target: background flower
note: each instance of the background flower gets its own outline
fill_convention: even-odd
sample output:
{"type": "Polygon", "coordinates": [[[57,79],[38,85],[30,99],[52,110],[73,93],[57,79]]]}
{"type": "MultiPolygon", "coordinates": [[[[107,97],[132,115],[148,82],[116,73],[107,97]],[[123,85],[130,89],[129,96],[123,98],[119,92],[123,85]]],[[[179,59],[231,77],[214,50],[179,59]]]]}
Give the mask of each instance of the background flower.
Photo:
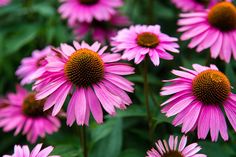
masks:
{"type": "Polygon", "coordinates": [[[236,36],[236,9],[234,4],[230,2],[221,2],[212,7],[210,10],[194,13],[187,13],[179,15],[182,18],[178,21],[178,25],[180,25],[179,31],[185,33],[181,36],[181,40],[187,40],[192,38],[191,42],[189,45],[190,49],[196,47],[197,52],[200,52],[206,49],[210,48],[212,58],[217,58],[218,56],[223,60],[229,63],[232,55],[234,56],[234,59],[236,59],[236,49],[235,45],[236,41],[235,34],[236,36]]]}
{"type": "Polygon", "coordinates": [[[197,154],[201,149],[201,147],[196,143],[192,143],[194,144],[187,145],[187,138],[186,136],[182,136],[180,141],[178,144],[178,136],[174,137],[175,136],[170,136],[168,142],[166,140],[160,141],[162,140],[159,140],[155,143],[157,148],[157,149],[152,148],[152,149],[147,152],[148,157],[206,157],[206,155],[202,154],[197,154]]]}
{"type": "Polygon", "coordinates": [[[0,0],[0,7],[3,6],[7,5],[12,1],[8,0],[0,0]]]}
{"type": "Polygon", "coordinates": [[[35,143],[38,137],[44,138],[46,134],[51,134],[57,131],[59,131],[58,130],[60,126],[60,122],[58,118],[50,116],[48,112],[43,112],[43,107],[45,100],[37,101],[35,98],[35,93],[30,93],[21,87],[17,85],[16,92],[17,93],[10,93],[8,94],[8,98],[9,104],[5,107],[0,109],[0,127],[2,127],[5,132],[8,132],[12,130],[15,130],[14,135],[18,135],[22,130],[22,134],[27,136],[27,140],[31,142],[31,143],[35,143]]]}
{"type": "Polygon", "coordinates": [[[177,53],[179,52],[178,47],[179,49],[179,45],[176,43],[177,39],[177,38],[170,37],[167,35],[163,33],[161,33],[159,25],[135,25],[137,26],[132,26],[128,29],[124,29],[119,31],[117,35],[112,40],[113,51],[115,52],[124,51],[122,58],[125,59],[129,60],[129,61],[133,59],[136,64],[138,64],[143,61],[147,54],[148,55],[155,66],[158,66],[160,62],[160,57],[161,59],[172,60],[173,56],[166,52],[169,51],[177,53]]]}
{"type": "MultiPolygon", "coordinates": [[[[172,119],[167,117],[160,112],[160,104],[165,101],[168,97],[160,96],[160,90],[164,84],[161,80],[174,78],[170,71],[180,66],[191,69],[192,64],[197,63],[203,65],[215,64],[228,78],[233,86],[236,84],[236,63],[232,60],[228,63],[222,61],[218,59],[210,59],[208,49],[199,54],[193,49],[189,49],[186,41],[178,41],[180,54],[174,54],[174,60],[161,60],[161,63],[157,68],[149,59],[147,75],[149,87],[148,94],[152,124],[151,129],[151,137],[149,134],[149,128],[147,125],[147,114],[145,106],[145,98],[143,90],[144,79],[143,78],[143,66],[134,64],[133,61],[122,61],[133,65],[131,66],[135,67],[135,74],[125,77],[135,84],[135,92],[129,95],[133,105],[128,106],[124,111],[120,110],[116,110],[116,116],[110,116],[103,108],[103,124],[99,125],[91,116],[89,126],[76,126],[68,127],[66,124],[66,115],[59,114],[62,125],[59,130],[51,135],[47,135],[44,139],[39,138],[39,141],[44,143],[55,147],[53,154],[64,156],[83,156],[82,128],[86,128],[87,148],[89,157],[144,157],[147,151],[156,139],[163,139],[168,138],[170,134],[181,135],[181,127],[176,127],[172,124],[172,119]]],[[[1,19],[0,26],[0,98],[6,98],[7,93],[15,91],[15,87],[20,81],[15,72],[20,65],[23,58],[32,56],[33,50],[42,50],[45,46],[50,45],[54,47],[59,47],[61,43],[68,43],[71,45],[75,38],[73,30],[69,27],[67,19],[63,20],[57,10],[65,3],[58,0],[49,0],[45,1],[33,0],[12,0],[11,4],[0,8],[0,15],[1,19]]],[[[178,27],[176,22],[179,18],[179,14],[180,10],[176,8],[170,0],[123,0],[123,5],[114,9],[116,13],[121,13],[128,17],[134,25],[160,25],[162,32],[172,37],[179,37],[180,33],[176,31],[178,27]]],[[[205,154],[209,157],[230,157],[235,156],[236,152],[234,141],[235,136],[233,127],[228,127],[229,142],[224,142],[221,138],[216,142],[211,142],[210,134],[205,140],[198,139],[196,132],[188,132],[188,138],[189,143],[197,142],[202,148],[201,153],[205,154]]],[[[34,145],[27,142],[26,138],[19,133],[18,136],[13,136],[14,130],[10,132],[5,132],[0,127],[0,157],[4,154],[12,154],[12,150],[15,144],[25,145],[26,144],[32,149],[34,145]]],[[[91,45],[95,42],[88,34],[84,40],[91,45]]],[[[65,112],[69,102],[70,94],[62,108],[65,112]]],[[[108,49],[106,50],[111,52],[111,47],[110,42],[107,42],[108,49]]],[[[31,84],[27,84],[24,88],[31,90],[31,84]]],[[[45,84],[41,84],[38,89],[42,88],[45,84]]],[[[235,93],[236,87],[230,90],[235,93]]],[[[48,84],[50,79],[43,82],[48,84]]],[[[90,29],[88,33],[91,34],[93,30],[90,29]]]]}
{"type": "Polygon", "coordinates": [[[87,22],[75,24],[75,25],[71,27],[74,29],[74,34],[75,34],[77,39],[80,40],[90,33],[92,34],[92,37],[94,41],[98,41],[102,43],[106,43],[106,41],[110,41],[110,38],[116,35],[117,30],[118,32],[118,28],[119,28],[130,25],[131,23],[128,18],[128,17],[125,16],[120,14],[114,14],[109,21],[101,21],[93,20],[93,22],[91,23],[85,23],[87,22]]]}
{"type": "Polygon", "coordinates": [[[2,157],[37,157],[35,156],[40,157],[60,157],[58,156],[49,156],[49,154],[53,151],[53,147],[51,146],[45,148],[41,150],[42,144],[37,144],[39,145],[36,145],[34,149],[30,152],[29,147],[26,145],[22,146],[22,147],[19,145],[15,145],[14,149],[14,153],[11,155],[5,155],[2,157]]]}
{"type": "Polygon", "coordinates": [[[21,64],[17,70],[16,73],[17,76],[22,79],[21,82],[22,85],[28,84],[32,83],[45,72],[45,67],[44,67],[47,63],[47,61],[45,59],[47,56],[54,53],[51,49],[51,46],[49,46],[42,50],[36,50],[32,52],[32,56],[31,57],[27,57],[23,59],[22,58],[21,64]]]}
{"type": "Polygon", "coordinates": [[[9,101],[5,98],[0,98],[0,108],[4,108],[8,106],[9,106],[9,101]]]}
{"type": "Polygon", "coordinates": [[[62,18],[67,18],[69,23],[69,24],[73,24],[77,22],[84,22],[91,23],[93,19],[95,19],[99,21],[108,21],[111,17],[112,15],[116,14],[116,10],[115,9],[123,5],[122,0],[114,0],[110,1],[104,0],[62,0],[62,4],[58,10],[61,14],[62,16],[62,18]]]}

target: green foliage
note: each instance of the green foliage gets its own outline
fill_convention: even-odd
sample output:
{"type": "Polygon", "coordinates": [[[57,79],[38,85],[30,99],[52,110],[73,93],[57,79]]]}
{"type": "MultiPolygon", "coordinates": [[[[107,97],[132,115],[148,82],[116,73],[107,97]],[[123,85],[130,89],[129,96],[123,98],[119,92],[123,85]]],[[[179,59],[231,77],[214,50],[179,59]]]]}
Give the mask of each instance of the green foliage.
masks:
{"type": "MultiPolygon", "coordinates": [[[[235,74],[236,66],[235,60],[228,65],[219,60],[214,60],[210,59],[208,50],[199,54],[192,49],[187,48],[187,42],[180,42],[181,48],[181,53],[175,55],[175,60],[169,61],[161,61],[161,65],[158,68],[149,63],[148,75],[150,90],[150,100],[153,124],[152,128],[153,138],[151,141],[148,137],[147,114],[144,104],[143,81],[141,66],[132,65],[136,67],[136,74],[127,78],[135,83],[135,93],[130,95],[134,103],[124,111],[118,111],[116,117],[105,116],[105,123],[101,125],[96,124],[92,119],[90,125],[87,129],[87,137],[88,141],[89,157],[141,157],[145,156],[147,150],[154,146],[154,140],[161,138],[167,138],[170,134],[181,135],[180,128],[171,126],[171,118],[166,118],[160,111],[160,105],[166,98],[161,97],[159,93],[161,88],[164,84],[161,80],[172,78],[170,71],[181,66],[191,68],[192,63],[198,63],[204,65],[208,65],[212,63],[219,65],[222,71],[226,73],[230,80],[234,88],[236,84],[235,74]]],[[[8,6],[0,8],[0,74],[1,78],[0,85],[0,94],[4,95],[8,92],[15,91],[15,85],[20,82],[15,75],[15,71],[19,65],[22,58],[31,55],[32,51],[36,49],[41,49],[48,45],[59,46],[59,44],[64,42],[71,43],[74,38],[72,31],[67,26],[66,21],[62,20],[57,12],[59,4],[58,0],[48,0],[44,1],[32,0],[13,0],[13,3],[8,6]]],[[[176,22],[179,12],[170,2],[170,0],[153,0],[154,4],[150,7],[147,0],[126,0],[124,6],[120,9],[129,16],[134,24],[159,23],[162,27],[162,31],[169,35],[179,37],[176,31],[177,27],[176,22]],[[150,14],[150,9],[153,10],[153,17],[149,18],[150,14]]],[[[70,128],[66,126],[64,118],[62,121],[63,125],[59,132],[38,141],[42,142],[46,145],[53,145],[55,148],[54,153],[66,157],[82,157],[82,150],[79,127],[74,126],[70,128]]],[[[210,157],[231,157],[236,156],[235,146],[236,138],[234,133],[230,134],[230,142],[226,143],[222,141],[215,143],[211,143],[209,139],[203,141],[197,140],[196,134],[190,133],[189,135],[193,142],[199,142],[203,149],[202,153],[206,153],[210,157]]],[[[14,144],[27,144],[25,137],[19,136],[13,137],[13,132],[7,133],[0,131],[0,155],[12,152],[14,144]]],[[[228,131],[233,132],[230,126],[228,131]]],[[[89,37],[84,40],[91,41],[89,37]]],[[[232,91],[236,92],[235,87],[232,91]]]]}

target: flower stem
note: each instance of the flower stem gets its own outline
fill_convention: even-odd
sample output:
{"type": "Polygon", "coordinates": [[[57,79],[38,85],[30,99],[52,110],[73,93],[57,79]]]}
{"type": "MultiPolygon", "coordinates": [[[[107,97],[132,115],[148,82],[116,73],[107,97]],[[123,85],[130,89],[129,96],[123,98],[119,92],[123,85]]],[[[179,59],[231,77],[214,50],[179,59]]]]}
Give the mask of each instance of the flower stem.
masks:
{"type": "Polygon", "coordinates": [[[150,111],[149,100],[149,89],[148,78],[147,74],[148,76],[148,62],[147,58],[145,58],[144,63],[144,67],[143,71],[144,70],[143,74],[144,80],[144,88],[145,102],[147,114],[148,125],[149,131],[149,138],[151,141],[152,137],[152,116],[150,111]]]}
{"type": "Polygon", "coordinates": [[[83,157],[88,157],[87,143],[86,130],[86,126],[82,126],[81,131],[81,144],[83,148],[83,157]]]}

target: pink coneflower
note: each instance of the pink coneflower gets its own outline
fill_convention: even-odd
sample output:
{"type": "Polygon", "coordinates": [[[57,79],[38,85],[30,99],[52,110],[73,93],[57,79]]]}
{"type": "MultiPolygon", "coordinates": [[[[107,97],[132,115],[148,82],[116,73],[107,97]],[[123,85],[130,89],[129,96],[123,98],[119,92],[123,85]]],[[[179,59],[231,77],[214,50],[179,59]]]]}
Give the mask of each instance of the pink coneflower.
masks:
{"type": "Polygon", "coordinates": [[[60,49],[54,50],[61,54],[61,57],[51,56],[47,58],[48,63],[46,66],[48,72],[35,83],[35,87],[39,92],[37,95],[37,99],[43,99],[48,97],[44,109],[46,110],[54,106],[52,113],[54,116],[60,111],[68,95],[72,95],[67,110],[67,124],[71,126],[76,119],[77,124],[80,125],[89,124],[90,110],[98,124],[103,122],[103,116],[102,107],[111,115],[115,115],[115,108],[124,109],[126,105],[130,105],[131,101],[126,92],[133,92],[133,84],[120,75],[127,75],[135,73],[133,68],[126,64],[117,62],[121,59],[120,54],[114,54],[104,53],[107,47],[102,47],[100,50],[100,45],[97,41],[91,46],[84,42],[80,44],[74,40],[74,47],[62,43],[60,49]]]}
{"type": "Polygon", "coordinates": [[[84,23],[79,23],[71,27],[74,29],[74,34],[75,34],[77,39],[80,40],[85,37],[88,33],[91,33],[94,41],[98,41],[102,43],[106,43],[105,42],[110,40],[111,37],[115,36],[118,29],[119,28],[127,26],[131,24],[131,23],[128,18],[128,17],[125,16],[120,14],[114,14],[109,21],[101,21],[93,20],[93,22],[92,23],[82,22],[84,23]]]}
{"type": "Polygon", "coordinates": [[[45,70],[44,66],[45,66],[47,62],[45,59],[47,55],[52,54],[53,54],[53,51],[52,51],[50,46],[49,46],[42,50],[37,50],[33,51],[32,55],[33,56],[24,58],[21,62],[21,64],[17,70],[16,73],[17,76],[22,79],[21,83],[22,85],[29,84],[33,82],[45,72],[45,70]]]}
{"type": "Polygon", "coordinates": [[[209,131],[211,136],[212,141],[217,141],[219,132],[224,140],[228,140],[227,127],[223,111],[222,110],[224,109],[229,120],[234,129],[236,130],[236,95],[231,92],[231,87],[230,83],[228,79],[223,73],[219,71],[215,65],[211,65],[210,67],[206,67],[194,63],[193,68],[195,70],[191,70],[181,67],[183,71],[177,70],[173,70],[172,73],[179,77],[174,79],[165,81],[163,82],[170,82],[171,84],[164,87],[162,89],[161,95],[174,95],[160,106],[166,105],[161,112],[166,113],[166,117],[177,115],[173,122],[174,125],[177,126],[182,124],[182,132],[186,133],[193,130],[198,129],[198,137],[201,139],[205,139],[209,131]]]}
{"type": "Polygon", "coordinates": [[[193,143],[189,145],[185,145],[187,144],[187,137],[185,136],[182,137],[179,144],[178,143],[178,137],[170,136],[168,142],[165,140],[159,140],[155,143],[157,148],[157,149],[152,148],[152,149],[147,152],[147,157],[207,157],[206,155],[202,154],[197,154],[201,149],[201,148],[197,143],[193,143]]]}
{"type": "MultiPolygon", "coordinates": [[[[185,12],[192,11],[202,11],[206,9],[207,8],[209,8],[219,2],[221,2],[221,0],[172,0],[172,3],[176,5],[176,7],[180,9],[185,12]]],[[[230,1],[232,0],[228,0],[226,1],[230,1]]]]}
{"type": "Polygon", "coordinates": [[[98,21],[108,21],[111,17],[112,15],[116,14],[117,10],[115,9],[119,7],[123,4],[122,0],[96,0],[60,0],[64,3],[60,6],[59,11],[60,14],[61,12],[62,17],[68,19],[69,24],[73,24],[77,22],[84,22],[91,23],[93,19],[94,19],[98,21]]]}
{"type": "Polygon", "coordinates": [[[4,6],[8,5],[11,1],[12,0],[0,0],[0,7],[3,6],[4,6]]]}
{"type": "Polygon", "coordinates": [[[8,106],[0,109],[0,127],[2,127],[5,132],[7,132],[15,129],[15,131],[14,135],[15,135],[19,134],[22,130],[23,135],[27,135],[27,140],[31,142],[31,143],[35,143],[38,137],[40,137],[44,138],[46,134],[51,134],[54,132],[58,131],[58,130],[60,126],[60,122],[58,118],[52,116],[47,112],[43,112],[43,106],[45,102],[45,100],[43,100],[39,101],[35,99],[35,93],[30,93],[21,87],[17,85],[16,93],[12,93],[8,94],[8,99],[9,103],[8,106]]]}
{"type": "Polygon", "coordinates": [[[177,23],[182,27],[178,30],[181,32],[185,32],[181,37],[182,40],[187,40],[193,38],[189,46],[191,48],[197,47],[197,52],[200,52],[205,49],[210,48],[212,58],[216,58],[219,56],[223,61],[229,62],[231,57],[231,52],[236,60],[236,9],[233,3],[227,2],[220,2],[214,6],[209,10],[200,12],[180,14],[181,19],[177,23]]]}
{"type": "Polygon", "coordinates": [[[4,108],[9,106],[9,101],[5,98],[1,98],[0,96],[0,109],[4,108]]]}
{"type": "Polygon", "coordinates": [[[137,26],[132,26],[128,29],[124,29],[118,32],[117,36],[114,37],[112,42],[112,46],[114,46],[113,51],[115,52],[124,51],[124,53],[122,57],[124,59],[130,60],[134,59],[135,63],[138,64],[142,61],[143,61],[146,55],[148,54],[150,58],[154,65],[158,66],[160,62],[160,58],[168,60],[172,60],[173,56],[166,52],[169,51],[177,53],[180,51],[176,48],[179,48],[179,46],[176,42],[178,38],[173,38],[168,36],[168,35],[161,33],[159,25],[148,26],[146,25],[135,25],[137,26]]]}
{"type": "Polygon", "coordinates": [[[15,145],[14,148],[14,153],[11,155],[5,155],[2,157],[60,157],[58,156],[54,156],[56,155],[50,156],[50,154],[53,150],[53,147],[51,146],[47,147],[42,150],[41,151],[42,145],[43,144],[39,144],[37,145],[36,145],[34,149],[30,152],[29,147],[26,145],[22,146],[22,147],[19,145],[15,145]]]}

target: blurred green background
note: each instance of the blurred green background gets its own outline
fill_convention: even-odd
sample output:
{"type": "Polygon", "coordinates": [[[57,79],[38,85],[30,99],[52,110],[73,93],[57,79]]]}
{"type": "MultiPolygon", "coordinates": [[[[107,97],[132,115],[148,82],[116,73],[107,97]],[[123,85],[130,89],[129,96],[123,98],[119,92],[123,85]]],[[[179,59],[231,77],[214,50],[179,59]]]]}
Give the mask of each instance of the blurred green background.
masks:
{"type": "MultiPolygon", "coordinates": [[[[210,59],[208,51],[197,53],[193,50],[187,48],[188,42],[178,42],[181,46],[181,53],[175,55],[175,59],[171,61],[166,61],[162,60],[160,67],[155,67],[150,63],[148,68],[148,77],[151,90],[150,99],[151,108],[154,126],[153,127],[153,139],[148,139],[148,129],[146,115],[146,109],[144,105],[143,84],[143,80],[141,72],[141,66],[136,66],[136,74],[127,78],[135,83],[135,93],[130,95],[132,97],[133,103],[126,111],[118,111],[118,115],[114,117],[106,116],[104,125],[97,125],[92,119],[89,128],[87,128],[88,135],[89,157],[141,157],[145,156],[147,150],[154,146],[154,141],[160,138],[168,138],[170,134],[181,135],[180,128],[176,128],[171,125],[171,119],[167,119],[164,115],[160,113],[160,104],[168,98],[160,97],[159,92],[163,84],[161,80],[173,77],[169,72],[173,69],[182,66],[190,68],[193,63],[198,63],[203,65],[216,64],[230,79],[232,87],[236,86],[235,71],[236,73],[236,63],[233,59],[230,64],[226,64],[218,59],[214,60],[210,59]]],[[[0,8],[0,90],[0,94],[3,96],[8,92],[15,90],[15,85],[20,82],[15,75],[15,71],[19,65],[22,58],[30,56],[32,51],[36,49],[42,49],[48,45],[59,46],[61,42],[71,43],[74,38],[72,30],[67,27],[66,21],[61,19],[59,14],[57,13],[57,9],[60,4],[57,0],[49,0],[45,1],[37,0],[13,0],[12,4],[0,8]]],[[[180,34],[176,32],[177,27],[176,22],[178,18],[179,11],[170,2],[170,0],[153,0],[153,4],[150,4],[148,0],[126,0],[124,6],[120,9],[132,20],[134,24],[160,24],[163,32],[172,36],[179,37],[180,34]]],[[[71,129],[65,125],[65,119],[62,119],[63,126],[58,133],[48,136],[44,139],[39,139],[38,143],[45,143],[45,145],[53,145],[55,149],[53,154],[57,154],[66,157],[77,157],[82,156],[82,148],[80,145],[79,133],[80,129],[76,124],[71,129]]],[[[188,134],[189,138],[189,142],[197,142],[204,148],[201,152],[206,154],[210,157],[236,157],[236,137],[235,133],[229,124],[230,141],[225,142],[220,139],[217,143],[211,143],[209,137],[206,141],[197,140],[196,133],[193,132],[188,134]]],[[[24,136],[20,136],[13,137],[13,132],[3,133],[0,128],[0,155],[12,152],[14,144],[28,144],[24,136]]],[[[92,39],[88,36],[85,40],[91,43],[92,39]]],[[[32,87],[27,86],[28,90],[32,87]]],[[[234,87],[233,92],[236,92],[234,87]]]]}

